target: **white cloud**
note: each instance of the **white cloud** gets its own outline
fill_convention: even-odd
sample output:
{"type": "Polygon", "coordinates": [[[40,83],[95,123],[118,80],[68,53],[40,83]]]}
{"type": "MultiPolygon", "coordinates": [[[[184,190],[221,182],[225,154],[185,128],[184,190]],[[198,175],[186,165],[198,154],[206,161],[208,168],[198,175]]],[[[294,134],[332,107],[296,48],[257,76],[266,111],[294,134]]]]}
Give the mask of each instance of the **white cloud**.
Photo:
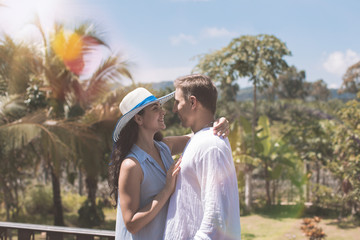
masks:
{"type": "Polygon", "coordinates": [[[340,51],[337,51],[330,54],[328,56],[323,64],[324,69],[330,73],[335,74],[339,76],[341,76],[346,72],[347,68],[354,64],[360,60],[360,55],[352,50],[349,49],[344,53],[340,51]]]}
{"type": "Polygon", "coordinates": [[[234,37],[238,35],[236,32],[231,32],[228,30],[224,28],[219,28],[213,27],[211,28],[205,28],[202,32],[204,37],[207,38],[227,37],[234,37]]]}
{"type": "Polygon", "coordinates": [[[177,46],[184,42],[187,43],[194,45],[197,44],[197,40],[192,36],[190,35],[186,35],[182,33],[177,36],[174,36],[170,37],[171,44],[177,46]]]}
{"type": "Polygon", "coordinates": [[[192,67],[184,67],[162,68],[152,68],[148,67],[150,68],[140,68],[135,70],[133,75],[135,83],[149,83],[165,81],[172,81],[181,76],[183,76],[191,73],[192,67]]]}

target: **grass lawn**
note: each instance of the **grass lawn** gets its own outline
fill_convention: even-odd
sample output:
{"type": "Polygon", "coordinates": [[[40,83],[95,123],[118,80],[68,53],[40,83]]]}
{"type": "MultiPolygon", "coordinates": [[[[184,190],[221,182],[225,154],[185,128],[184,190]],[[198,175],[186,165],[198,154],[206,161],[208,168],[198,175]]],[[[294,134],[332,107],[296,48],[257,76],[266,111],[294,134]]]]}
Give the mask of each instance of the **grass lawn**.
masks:
{"type": "MultiPolygon", "coordinates": [[[[298,213],[298,209],[292,212],[290,211],[267,214],[254,214],[247,216],[241,216],[241,224],[242,240],[295,240],[307,240],[300,228],[302,222],[302,218],[292,217],[298,213]],[[273,216],[280,216],[278,218],[273,216]]],[[[336,219],[322,219],[319,225],[327,235],[326,240],[360,240],[360,228],[344,222],[339,225],[336,219]]],[[[110,229],[115,229],[116,210],[110,209],[104,209],[107,224],[105,228],[110,229]]]]}
{"type": "MultiPolygon", "coordinates": [[[[308,239],[303,233],[300,228],[303,219],[297,218],[284,218],[274,219],[259,215],[250,215],[241,217],[241,222],[242,240],[290,240],[288,239],[304,240],[308,239]]],[[[360,227],[342,225],[340,224],[341,227],[339,227],[336,219],[323,219],[319,224],[327,236],[325,240],[338,240],[342,239],[347,240],[356,240],[360,239],[360,227]]]]}

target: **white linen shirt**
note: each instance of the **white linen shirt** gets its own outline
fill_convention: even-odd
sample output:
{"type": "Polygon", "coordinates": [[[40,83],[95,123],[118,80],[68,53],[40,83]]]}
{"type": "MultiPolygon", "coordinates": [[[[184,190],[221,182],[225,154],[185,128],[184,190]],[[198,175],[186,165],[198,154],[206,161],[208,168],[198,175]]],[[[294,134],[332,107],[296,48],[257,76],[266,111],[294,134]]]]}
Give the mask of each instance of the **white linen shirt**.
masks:
{"type": "Polygon", "coordinates": [[[240,218],[239,201],[237,179],[230,145],[228,140],[214,135],[212,128],[205,128],[196,133],[189,142],[182,156],[181,169],[177,179],[175,191],[170,200],[164,236],[165,240],[194,239],[241,239],[240,226],[240,218]]]}

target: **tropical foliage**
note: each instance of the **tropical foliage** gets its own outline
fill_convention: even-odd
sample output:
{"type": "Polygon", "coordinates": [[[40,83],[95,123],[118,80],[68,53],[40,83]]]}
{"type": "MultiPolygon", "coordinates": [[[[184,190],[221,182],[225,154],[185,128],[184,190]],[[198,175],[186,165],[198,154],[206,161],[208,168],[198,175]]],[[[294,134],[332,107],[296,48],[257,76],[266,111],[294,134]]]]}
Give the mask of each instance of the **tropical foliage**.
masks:
{"type": "MultiPolygon", "coordinates": [[[[42,40],[34,44],[16,41],[4,33],[0,39],[0,168],[0,207],[5,209],[6,220],[16,220],[25,213],[53,214],[54,225],[65,225],[64,214],[69,206],[64,203],[64,191],[76,188],[81,196],[86,188],[86,196],[77,210],[77,225],[85,227],[99,226],[104,220],[103,206],[110,205],[106,186],[107,168],[112,146],[111,134],[120,114],[117,106],[126,93],[139,85],[124,86],[124,80],[131,80],[130,65],[120,54],[114,53],[99,33],[88,23],[70,28],[62,24],[56,24],[51,32],[45,32],[38,19],[35,23],[42,40]],[[89,73],[87,67],[93,53],[100,49],[104,54],[96,69],[89,73]],[[38,211],[39,205],[28,200],[31,195],[35,200],[51,192],[51,198],[43,197],[44,210],[38,211]],[[28,191],[29,185],[37,185],[28,191]]],[[[323,80],[307,82],[305,70],[299,70],[294,66],[288,67],[285,57],[292,55],[285,43],[270,34],[234,38],[226,47],[197,57],[198,63],[193,71],[208,74],[218,87],[220,94],[216,116],[226,116],[231,122],[230,140],[239,183],[239,191],[242,211],[251,211],[259,207],[280,204],[311,204],[318,209],[332,209],[341,216],[348,214],[359,215],[360,164],[360,95],[350,101],[329,100],[330,92],[323,80]],[[253,100],[238,101],[238,78],[247,78],[253,85],[253,100]],[[261,91],[267,98],[256,99],[261,91]]],[[[180,127],[178,118],[172,112],[172,102],[164,106],[167,110],[165,135],[186,134],[189,130],[180,127]]],[[[344,88],[357,89],[356,64],[349,68],[344,77],[344,88]]],[[[153,90],[151,85],[144,85],[158,96],[171,92],[172,88],[153,90]]]]}
{"type": "Polygon", "coordinates": [[[360,89],[360,62],[358,62],[349,67],[343,77],[343,82],[342,87],[340,90],[340,92],[344,92],[357,93],[360,89]]]}
{"type": "MultiPolygon", "coordinates": [[[[17,152],[22,155],[24,160],[29,161],[36,166],[42,165],[45,170],[50,173],[53,191],[54,225],[64,225],[63,212],[61,197],[61,180],[66,174],[71,183],[74,171],[70,169],[78,168],[80,172],[84,172],[90,207],[96,209],[95,202],[98,178],[106,169],[100,159],[104,158],[104,147],[94,148],[94,144],[101,146],[103,134],[95,131],[103,125],[105,130],[110,128],[108,121],[113,124],[119,114],[100,114],[98,119],[89,121],[87,111],[94,111],[96,105],[107,105],[102,102],[115,83],[124,77],[131,78],[127,63],[121,60],[121,56],[110,53],[89,78],[80,78],[85,65],[85,56],[91,54],[95,47],[103,46],[108,47],[96,34],[91,25],[83,24],[66,34],[63,25],[56,24],[53,32],[46,36],[38,20],[36,23],[43,40],[41,49],[28,48],[20,44],[16,44],[9,36],[5,36],[1,46],[1,82],[3,97],[1,105],[1,124],[0,129],[2,158],[12,160],[17,152]],[[25,154],[25,150],[32,153],[25,154]]],[[[6,205],[9,219],[12,211],[11,205],[18,203],[6,192],[6,205]]],[[[1,185],[4,193],[9,189],[8,177],[1,185]]],[[[15,174],[18,169],[9,164],[8,174],[15,174]]],[[[13,196],[19,196],[15,186],[13,196]]],[[[107,151],[111,144],[107,144],[107,151]]]]}
{"type": "MultiPolygon", "coordinates": [[[[292,53],[287,49],[286,44],[274,36],[261,34],[256,36],[243,36],[233,39],[228,46],[212,53],[199,56],[199,64],[195,67],[195,71],[199,71],[208,75],[215,81],[220,83],[221,99],[220,103],[225,104],[230,101],[234,101],[238,87],[235,81],[239,78],[248,78],[253,85],[253,98],[252,135],[252,156],[255,157],[255,131],[257,115],[257,89],[262,91],[272,85],[276,85],[278,74],[287,69],[288,65],[284,59],[284,57],[292,53]]],[[[245,200],[247,208],[251,209],[251,179],[252,172],[253,168],[251,164],[247,164],[245,169],[246,179],[246,193],[245,200]]]]}

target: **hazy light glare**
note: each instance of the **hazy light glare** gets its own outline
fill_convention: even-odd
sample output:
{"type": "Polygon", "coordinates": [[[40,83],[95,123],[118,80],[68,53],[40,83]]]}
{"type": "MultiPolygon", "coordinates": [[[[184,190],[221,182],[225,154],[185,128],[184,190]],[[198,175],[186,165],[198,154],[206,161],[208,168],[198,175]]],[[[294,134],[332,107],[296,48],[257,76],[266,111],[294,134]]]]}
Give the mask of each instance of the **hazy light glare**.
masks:
{"type": "Polygon", "coordinates": [[[38,16],[42,25],[43,29],[47,32],[52,28],[57,16],[57,14],[61,9],[61,4],[65,1],[55,0],[6,0],[2,2],[5,6],[0,8],[0,28],[6,33],[12,35],[16,39],[22,40],[29,39],[29,32],[34,30],[35,28],[31,26],[34,22],[35,16],[38,16]]]}
{"type": "Polygon", "coordinates": [[[79,57],[82,51],[83,43],[81,36],[75,33],[71,33],[65,34],[64,31],[60,31],[60,32],[56,34],[54,39],[52,42],[52,46],[55,52],[62,60],[66,61],[70,61],[74,60],[79,57]]]}
{"type": "Polygon", "coordinates": [[[52,48],[57,56],[62,60],[67,68],[72,72],[78,75],[83,75],[88,76],[94,72],[99,65],[101,61],[102,57],[101,50],[99,47],[100,43],[94,38],[90,36],[82,35],[77,34],[76,32],[66,31],[63,29],[56,33],[53,37],[51,43],[52,48]]]}

